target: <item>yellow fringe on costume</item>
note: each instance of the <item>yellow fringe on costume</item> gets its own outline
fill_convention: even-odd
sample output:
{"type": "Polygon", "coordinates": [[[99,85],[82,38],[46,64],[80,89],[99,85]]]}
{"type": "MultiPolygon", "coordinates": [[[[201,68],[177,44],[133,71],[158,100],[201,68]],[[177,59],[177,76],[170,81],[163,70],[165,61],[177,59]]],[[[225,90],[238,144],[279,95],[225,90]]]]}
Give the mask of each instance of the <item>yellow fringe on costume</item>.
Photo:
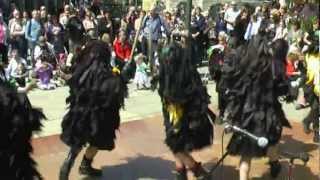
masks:
{"type": "Polygon", "coordinates": [[[168,103],[166,107],[167,110],[169,114],[170,123],[173,125],[174,129],[175,132],[178,133],[180,129],[180,126],[179,128],[181,121],[181,120],[183,113],[183,109],[182,105],[178,104],[176,104],[168,103]]]}
{"type": "Polygon", "coordinates": [[[305,58],[307,67],[307,80],[306,84],[309,84],[314,85],[314,91],[317,96],[319,96],[320,94],[320,53],[316,53],[318,54],[307,54],[305,58]]]}
{"type": "Polygon", "coordinates": [[[117,67],[113,67],[112,70],[113,73],[117,75],[121,74],[120,73],[120,71],[117,67]]]}

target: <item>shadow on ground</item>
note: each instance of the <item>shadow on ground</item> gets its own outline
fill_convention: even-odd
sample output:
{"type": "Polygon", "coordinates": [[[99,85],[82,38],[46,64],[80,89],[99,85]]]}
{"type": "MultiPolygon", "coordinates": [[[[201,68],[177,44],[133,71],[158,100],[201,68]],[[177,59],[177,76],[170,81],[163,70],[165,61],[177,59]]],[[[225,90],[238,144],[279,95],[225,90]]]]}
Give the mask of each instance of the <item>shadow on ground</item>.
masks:
{"type": "MultiPolygon", "coordinates": [[[[309,167],[299,164],[298,165],[294,165],[294,166],[292,169],[292,171],[291,178],[295,180],[318,180],[318,176],[312,173],[311,169],[309,167]]],[[[287,162],[281,162],[282,168],[281,172],[277,178],[273,180],[284,180],[289,179],[289,163],[287,162]]],[[[252,180],[270,180],[272,179],[268,171],[266,171],[262,176],[258,178],[259,177],[252,178],[252,180]]]]}
{"type": "MultiPolygon", "coordinates": [[[[175,164],[171,161],[162,159],[163,158],[155,157],[144,156],[140,154],[136,157],[132,158],[124,159],[125,163],[114,166],[106,166],[102,167],[104,176],[98,180],[138,180],[148,179],[165,180],[169,180],[173,179],[172,170],[175,164]]],[[[84,177],[82,180],[96,180],[97,178],[84,177]]]]}
{"type": "Polygon", "coordinates": [[[313,143],[307,143],[303,141],[296,139],[291,135],[284,135],[280,144],[280,149],[284,151],[289,151],[295,153],[302,152],[306,152],[308,153],[317,149],[318,147],[318,145],[313,143]]]}

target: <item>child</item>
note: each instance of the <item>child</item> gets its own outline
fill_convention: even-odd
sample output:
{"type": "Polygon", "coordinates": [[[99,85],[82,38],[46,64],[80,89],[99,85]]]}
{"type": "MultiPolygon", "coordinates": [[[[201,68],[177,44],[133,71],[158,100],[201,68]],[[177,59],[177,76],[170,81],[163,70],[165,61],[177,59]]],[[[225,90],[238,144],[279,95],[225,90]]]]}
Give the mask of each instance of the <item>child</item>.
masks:
{"type": "Polygon", "coordinates": [[[136,67],[136,71],[134,79],[134,83],[136,84],[137,88],[137,90],[145,89],[150,87],[150,84],[149,79],[147,73],[148,68],[144,61],[145,57],[143,54],[140,54],[135,57],[136,67]]]}
{"type": "Polygon", "coordinates": [[[55,87],[57,86],[53,83],[51,81],[53,77],[53,66],[49,63],[45,61],[41,61],[41,63],[36,69],[36,73],[38,77],[40,82],[38,83],[38,87],[43,90],[48,90],[57,88],[55,87]]]}

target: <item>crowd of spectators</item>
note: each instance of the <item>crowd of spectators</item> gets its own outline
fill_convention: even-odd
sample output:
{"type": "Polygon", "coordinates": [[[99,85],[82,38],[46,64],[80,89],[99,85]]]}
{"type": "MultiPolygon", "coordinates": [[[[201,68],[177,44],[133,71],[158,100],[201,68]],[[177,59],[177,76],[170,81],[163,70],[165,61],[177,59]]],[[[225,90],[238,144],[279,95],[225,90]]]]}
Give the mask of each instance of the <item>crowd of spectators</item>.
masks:
{"type": "MultiPolygon", "coordinates": [[[[53,89],[60,84],[57,80],[55,72],[59,67],[67,62],[67,58],[72,50],[68,41],[68,35],[66,31],[69,18],[76,15],[82,22],[85,31],[85,35],[91,38],[100,39],[108,44],[113,53],[113,59],[112,64],[120,69],[132,58],[132,47],[135,37],[138,31],[138,42],[134,54],[139,54],[138,67],[147,73],[150,66],[144,64],[157,64],[158,49],[169,37],[179,41],[179,32],[187,27],[185,23],[186,10],[183,6],[168,10],[161,6],[153,8],[149,11],[145,11],[138,7],[129,7],[127,13],[122,15],[119,26],[110,11],[104,8],[99,8],[91,6],[85,6],[76,8],[67,4],[60,14],[48,14],[45,5],[31,12],[22,12],[16,7],[12,12],[8,23],[4,22],[0,12],[0,52],[2,63],[7,64],[7,77],[16,81],[19,86],[25,85],[16,76],[21,69],[32,73],[25,78],[27,83],[31,76],[38,78],[40,89],[53,89]]],[[[290,45],[288,75],[292,76],[299,74],[295,60],[303,60],[303,55],[310,43],[309,38],[319,33],[318,5],[313,3],[291,4],[286,4],[285,1],[280,0],[272,3],[265,3],[254,6],[239,5],[234,2],[219,5],[217,15],[204,12],[198,7],[193,8],[191,16],[190,32],[192,36],[192,48],[195,64],[200,64],[208,58],[207,49],[218,44],[234,48],[251,39],[257,33],[261,20],[268,20],[270,25],[268,29],[271,42],[281,38],[286,39],[290,45]]],[[[304,106],[303,102],[299,103],[304,106]]]]}

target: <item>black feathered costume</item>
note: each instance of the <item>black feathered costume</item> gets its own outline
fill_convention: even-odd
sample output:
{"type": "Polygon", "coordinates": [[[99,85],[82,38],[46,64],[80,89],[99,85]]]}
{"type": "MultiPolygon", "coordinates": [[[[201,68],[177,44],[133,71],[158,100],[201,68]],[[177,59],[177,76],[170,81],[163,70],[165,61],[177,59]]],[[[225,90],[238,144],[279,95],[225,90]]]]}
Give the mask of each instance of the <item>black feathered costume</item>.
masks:
{"type": "MultiPolygon", "coordinates": [[[[269,141],[269,146],[277,144],[280,139],[283,127],[291,127],[285,116],[280,103],[277,97],[286,95],[288,90],[288,86],[285,79],[285,58],[278,58],[280,56],[285,57],[287,52],[287,43],[283,40],[278,40],[277,45],[268,45],[268,40],[264,34],[258,34],[249,43],[229,52],[226,56],[222,71],[222,83],[227,90],[227,103],[224,117],[232,124],[244,129],[257,136],[266,137],[269,141]]],[[[255,141],[238,133],[234,133],[227,148],[230,155],[238,155],[252,157],[258,157],[265,156],[268,147],[264,148],[259,147],[255,141]]]]}
{"type": "Polygon", "coordinates": [[[45,118],[44,114],[39,110],[32,107],[25,93],[18,93],[16,89],[5,80],[3,72],[0,66],[0,117],[1,121],[0,132],[0,167],[1,171],[0,175],[0,179],[13,180],[26,180],[43,179],[36,168],[36,162],[32,159],[31,154],[33,150],[30,140],[31,140],[33,132],[40,131],[42,125],[40,121],[45,118]]]}
{"type": "Polygon", "coordinates": [[[207,93],[207,89],[202,83],[199,74],[187,54],[187,50],[182,48],[178,43],[174,42],[164,49],[160,58],[159,83],[159,89],[158,91],[162,101],[163,109],[164,123],[166,131],[166,137],[165,141],[173,153],[182,152],[189,152],[193,150],[197,150],[212,144],[213,138],[213,127],[210,118],[212,121],[216,118],[212,111],[207,107],[210,102],[210,97],[207,93]]]}
{"type": "Polygon", "coordinates": [[[72,77],[68,83],[70,87],[70,95],[67,99],[67,103],[69,104],[69,109],[67,113],[63,118],[61,140],[71,147],[83,147],[88,143],[92,146],[105,150],[112,150],[114,147],[115,131],[119,128],[120,120],[119,110],[124,104],[124,99],[127,95],[127,86],[120,74],[112,70],[110,63],[110,59],[111,55],[109,49],[106,44],[100,41],[90,41],[80,53],[75,60],[75,64],[72,71],[72,77]]]}

